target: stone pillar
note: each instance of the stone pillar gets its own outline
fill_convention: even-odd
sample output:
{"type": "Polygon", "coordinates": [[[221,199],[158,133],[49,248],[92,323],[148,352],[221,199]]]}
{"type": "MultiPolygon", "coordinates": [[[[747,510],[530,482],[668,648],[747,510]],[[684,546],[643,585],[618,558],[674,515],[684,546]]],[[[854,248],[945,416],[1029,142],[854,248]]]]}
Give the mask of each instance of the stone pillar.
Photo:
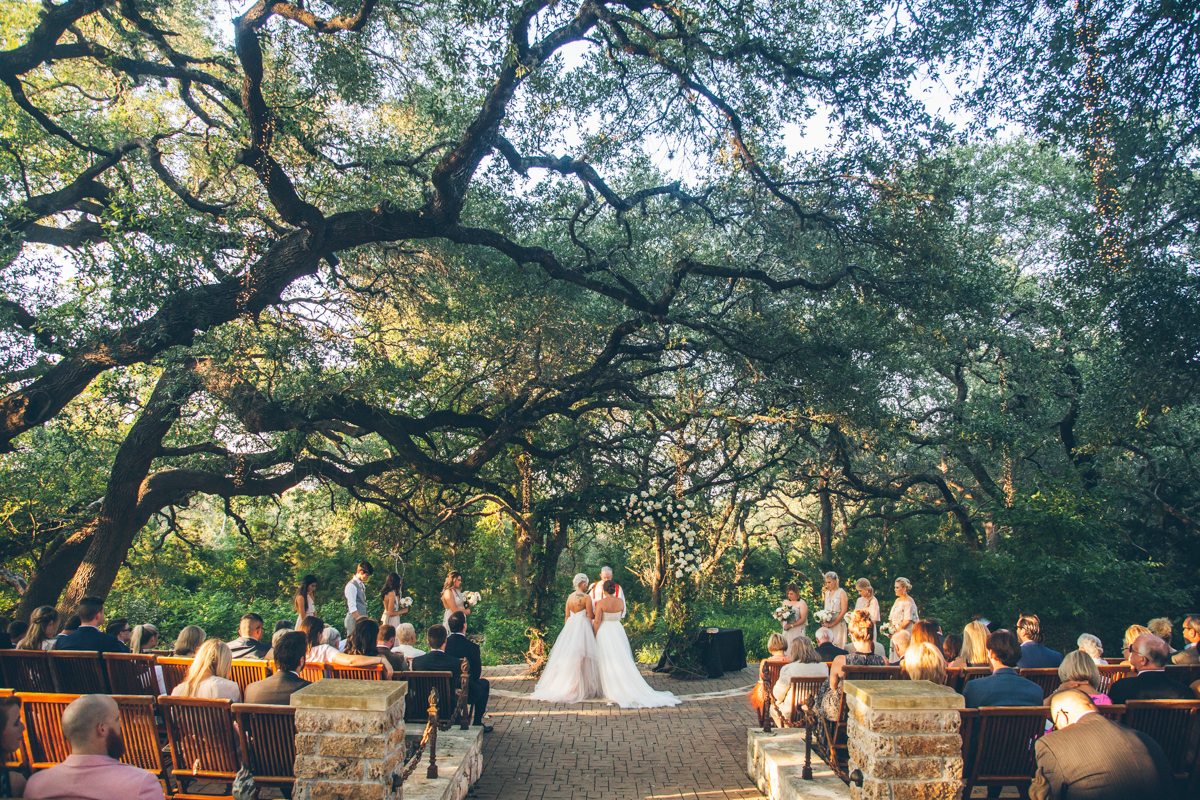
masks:
{"type": "Polygon", "coordinates": [[[325,679],[291,694],[291,705],[296,708],[295,800],[401,800],[401,791],[391,789],[391,775],[402,768],[405,751],[404,704],[407,682],[325,679]]]}
{"type": "Polygon", "coordinates": [[[962,792],[962,746],[959,709],[965,707],[964,698],[949,688],[926,681],[890,680],[845,681],[848,715],[849,769],[862,771],[862,786],[850,785],[853,800],[959,800],[962,792]]]}

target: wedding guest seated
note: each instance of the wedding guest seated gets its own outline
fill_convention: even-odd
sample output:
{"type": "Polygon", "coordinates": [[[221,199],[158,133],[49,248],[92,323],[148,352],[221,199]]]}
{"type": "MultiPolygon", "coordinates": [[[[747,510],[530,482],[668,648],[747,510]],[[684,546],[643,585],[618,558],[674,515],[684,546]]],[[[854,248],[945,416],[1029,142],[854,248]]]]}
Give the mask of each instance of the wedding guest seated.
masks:
{"type": "Polygon", "coordinates": [[[7,633],[10,641],[15,644],[23,639],[30,627],[28,622],[20,620],[12,620],[7,627],[7,633]]]}
{"type": "Polygon", "coordinates": [[[1051,718],[1056,729],[1034,740],[1036,771],[1028,796],[1036,800],[1059,800],[1063,798],[1094,798],[1098,800],[1123,800],[1142,796],[1166,798],[1174,796],[1174,777],[1163,750],[1151,737],[1105,718],[1096,712],[1096,705],[1081,691],[1069,690],[1055,694],[1050,698],[1051,718]]]}
{"type": "Polygon", "coordinates": [[[1011,631],[1002,629],[988,635],[986,643],[987,658],[993,671],[992,676],[971,680],[965,684],[963,691],[966,707],[971,708],[990,706],[1042,706],[1044,694],[1040,686],[1018,675],[1015,669],[1021,657],[1021,648],[1017,638],[1011,631]]]}
{"type": "Polygon", "coordinates": [[[392,666],[393,671],[408,671],[408,660],[402,655],[393,651],[396,641],[396,628],[391,625],[382,625],[379,629],[376,641],[376,648],[377,654],[384,656],[392,666]]]}
{"type": "Polygon", "coordinates": [[[1077,647],[1084,652],[1098,665],[1106,665],[1103,655],[1104,650],[1101,640],[1096,636],[1088,633],[1084,633],[1079,636],[1077,640],[1077,647]]]}
{"type": "MultiPolygon", "coordinates": [[[[20,698],[11,695],[0,699],[0,753],[12,753],[18,751],[23,743],[23,733],[25,729],[22,719],[20,698]]],[[[6,770],[4,763],[0,763],[0,797],[24,797],[25,777],[18,772],[6,770]]]]}
{"type": "Polygon", "coordinates": [[[1095,705],[1112,705],[1112,700],[1100,690],[1101,678],[1099,670],[1093,659],[1085,651],[1077,650],[1067,654],[1058,668],[1058,674],[1060,685],[1056,692],[1076,690],[1086,693],[1095,705]]]}
{"type": "Polygon", "coordinates": [[[972,668],[988,666],[986,642],[989,632],[986,626],[978,621],[973,621],[964,627],[962,639],[962,647],[958,657],[949,665],[959,668],[972,668]]]}
{"type": "Polygon", "coordinates": [[[305,635],[308,648],[305,659],[308,664],[321,664],[330,663],[338,666],[367,667],[382,663],[385,667],[385,676],[390,680],[392,673],[391,665],[381,656],[349,655],[341,652],[328,644],[321,643],[320,638],[326,629],[323,620],[314,616],[309,616],[302,623],[301,630],[305,635]]]}
{"type": "Polygon", "coordinates": [[[198,626],[188,625],[181,630],[177,638],[172,651],[174,657],[185,658],[193,657],[206,639],[206,632],[198,626]]]}
{"type": "Polygon", "coordinates": [[[780,705],[786,704],[791,687],[791,679],[797,677],[828,678],[829,669],[806,636],[802,636],[792,641],[788,656],[790,661],[781,668],[778,678],[772,690],[773,696],[780,705]]]}
{"type": "Polygon", "coordinates": [[[105,623],[102,599],[94,597],[86,597],[76,607],[76,612],[80,619],[79,628],[56,641],[54,649],[58,651],[93,651],[115,653],[129,653],[129,649],[115,637],[104,632],[101,628],[105,623]]]}
{"type": "Polygon", "coordinates": [[[1184,621],[1182,627],[1182,635],[1187,645],[1172,658],[1172,663],[1180,665],[1191,665],[1200,664],[1200,649],[1198,645],[1200,641],[1200,615],[1189,615],[1184,621]]]}
{"type": "Polygon", "coordinates": [[[1169,654],[1174,655],[1177,651],[1172,646],[1173,625],[1170,619],[1165,617],[1152,619],[1147,623],[1147,627],[1153,635],[1155,635],[1164,640],[1168,646],[1169,654]]]}
{"type": "Polygon", "coordinates": [[[281,619],[276,622],[274,628],[273,633],[282,630],[290,631],[294,629],[294,624],[291,620],[285,619],[281,619]]]}
{"type": "Polygon", "coordinates": [[[393,647],[393,651],[401,654],[410,661],[420,656],[425,655],[425,651],[419,649],[415,646],[416,642],[416,634],[415,627],[410,623],[402,623],[396,628],[397,634],[397,644],[393,647]]]}
{"type": "Polygon", "coordinates": [[[1017,667],[1021,669],[1030,668],[1057,668],[1062,662],[1063,655],[1042,645],[1043,638],[1039,616],[1032,614],[1021,614],[1017,626],[1017,635],[1021,645],[1021,656],[1017,667]]]}
{"type": "Polygon", "coordinates": [[[105,632],[114,637],[127,646],[132,633],[132,629],[127,618],[119,617],[108,622],[105,628],[105,632]]]}
{"type": "Polygon", "coordinates": [[[445,655],[455,658],[467,660],[469,669],[468,698],[474,712],[473,726],[482,727],[484,733],[491,733],[492,726],[484,725],[483,720],[490,695],[490,683],[482,677],[482,667],[480,647],[466,637],[467,628],[466,615],[459,610],[450,615],[448,620],[449,632],[444,648],[445,655]]]}
{"type": "Polygon", "coordinates": [[[778,632],[774,632],[769,636],[767,648],[770,656],[764,661],[771,663],[786,663],[790,660],[787,653],[788,649],[788,642],[784,635],[778,632]]]}
{"type": "Polygon", "coordinates": [[[1134,641],[1129,656],[1130,663],[1137,674],[1114,683],[1109,690],[1109,696],[1113,704],[1124,704],[1127,700],[1178,699],[1195,699],[1195,694],[1189,687],[1168,677],[1165,672],[1165,667],[1168,662],[1168,647],[1162,639],[1152,633],[1138,636],[1134,641]]]}
{"type": "Polygon", "coordinates": [[[57,610],[50,606],[43,606],[35,609],[31,616],[30,625],[24,637],[15,644],[17,650],[52,650],[56,643],[57,625],[59,618],[57,610]]]}
{"type": "Polygon", "coordinates": [[[235,659],[262,659],[271,648],[267,645],[261,642],[264,626],[263,618],[255,613],[247,613],[241,619],[239,625],[239,638],[227,643],[235,659]]]}
{"type": "Polygon", "coordinates": [[[817,645],[815,649],[823,662],[832,662],[837,658],[848,654],[847,650],[837,647],[832,641],[832,634],[829,628],[821,626],[817,628],[815,634],[817,645]]]}
{"type": "MultiPolygon", "coordinates": [[[[67,618],[66,622],[62,626],[55,638],[60,641],[66,636],[78,630],[81,624],[78,614],[73,614],[67,618]]],[[[57,648],[57,640],[55,646],[57,648]]]]}
{"type": "Polygon", "coordinates": [[[837,718],[841,681],[847,667],[858,666],[885,666],[885,659],[874,654],[871,636],[871,621],[869,612],[859,609],[848,614],[848,630],[852,651],[834,659],[830,666],[830,674],[827,683],[823,685],[815,700],[818,712],[831,720],[837,718]]]}
{"type": "Polygon", "coordinates": [[[942,648],[942,638],[939,632],[939,627],[935,620],[924,619],[916,622],[912,627],[912,631],[911,646],[922,643],[926,643],[930,644],[940,651],[942,648]]]}
{"type": "Polygon", "coordinates": [[[344,651],[344,643],[341,638],[340,632],[335,628],[328,626],[321,632],[320,639],[321,644],[327,645],[341,652],[344,651]]]}
{"type": "Polygon", "coordinates": [[[951,634],[944,637],[942,652],[944,657],[948,664],[957,660],[961,654],[962,650],[963,641],[962,637],[956,634],[951,634]]]}
{"type": "Polygon", "coordinates": [[[276,672],[265,679],[249,684],[245,691],[245,702],[259,704],[290,705],[290,697],[292,693],[311,684],[300,677],[300,671],[304,668],[307,643],[304,633],[285,630],[277,633],[278,638],[273,647],[276,672]]]}
{"type": "Polygon", "coordinates": [[[163,800],[164,794],[156,776],[151,772],[123,763],[119,760],[125,751],[119,707],[109,695],[83,695],[66,706],[61,719],[61,730],[72,751],[61,764],[33,773],[24,789],[24,798],[70,798],[74,800],[163,800]]]}
{"type": "Polygon", "coordinates": [[[271,641],[271,649],[264,655],[262,660],[269,661],[274,661],[274,649],[281,637],[287,633],[292,632],[298,632],[285,628],[281,628],[274,631],[271,641]]]}
{"type": "MultiPolygon", "coordinates": [[[[158,640],[158,631],[154,625],[147,623],[133,628],[129,644],[131,652],[135,654],[148,654],[156,647],[158,640]]],[[[156,664],[154,668],[156,675],[159,690],[159,694],[167,694],[162,667],[156,664]]]]}
{"type": "Polygon", "coordinates": [[[905,629],[897,632],[891,637],[892,653],[892,657],[888,663],[895,665],[902,663],[905,654],[911,643],[912,636],[910,630],[905,629]]]}
{"type": "Polygon", "coordinates": [[[926,642],[921,642],[910,646],[906,652],[903,662],[903,667],[910,680],[926,680],[941,685],[945,685],[947,672],[947,664],[941,652],[933,645],[926,642]]]}
{"type": "Polygon", "coordinates": [[[194,657],[184,681],[174,688],[170,695],[177,697],[189,697],[205,699],[227,699],[234,703],[241,702],[241,691],[239,685],[230,678],[232,667],[232,655],[229,648],[221,640],[213,638],[206,641],[202,644],[194,657]]]}
{"type": "Polygon", "coordinates": [[[1130,665],[1130,655],[1134,641],[1140,636],[1145,635],[1152,635],[1151,631],[1144,626],[1135,624],[1128,627],[1124,635],[1124,645],[1122,650],[1123,660],[1121,663],[1125,665],[1130,665]]]}

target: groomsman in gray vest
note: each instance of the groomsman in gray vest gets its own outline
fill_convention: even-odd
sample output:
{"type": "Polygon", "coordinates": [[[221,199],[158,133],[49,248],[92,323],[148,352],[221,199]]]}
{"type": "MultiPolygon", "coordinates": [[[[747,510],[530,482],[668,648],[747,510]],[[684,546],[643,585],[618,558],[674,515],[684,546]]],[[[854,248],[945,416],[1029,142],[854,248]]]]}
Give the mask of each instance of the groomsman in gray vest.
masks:
{"type": "Polygon", "coordinates": [[[347,584],[344,590],[348,611],[344,621],[345,629],[345,638],[348,639],[357,621],[368,617],[366,589],[365,584],[373,570],[369,562],[359,562],[355,575],[347,584]]]}

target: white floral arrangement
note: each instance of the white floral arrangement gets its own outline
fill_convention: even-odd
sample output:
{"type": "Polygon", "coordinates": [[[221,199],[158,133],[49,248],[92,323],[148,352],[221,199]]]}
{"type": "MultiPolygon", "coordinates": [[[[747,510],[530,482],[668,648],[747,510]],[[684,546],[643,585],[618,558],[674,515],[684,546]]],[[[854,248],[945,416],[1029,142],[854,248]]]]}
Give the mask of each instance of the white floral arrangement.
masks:
{"type": "Polygon", "coordinates": [[[464,603],[468,608],[472,608],[480,603],[482,599],[480,592],[468,592],[464,594],[464,603]]]}
{"type": "Polygon", "coordinates": [[[819,624],[824,624],[831,621],[836,617],[836,613],[831,610],[822,609],[815,612],[814,617],[819,624]]]}
{"type": "Polygon", "coordinates": [[[891,638],[896,631],[895,627],[890,621],[882,624],[879,629],[879,633],[884,637],[891,638]]]}
{"type": "Polygon", "coordinates": [[[694,501],[690,499],[684,500],[665,491],[661,493],[652,490],[630,495],[626,504],[626,519],[634,523],[644,524],[653,529],[661,531],[674,567],[674,576],[679,578],[699,572],[701,560],[701,544],[696,541],[696,531],[691,520],[694,501]]]}
{"type": "Polygon", "coordinates": [[[404,597],[399,600],[398,606],[402,608],[410,608],[413,604],[414,601],[412,597],[404,597]]]}
{"type": "Polygon", "coordinates": [[[775,609],[772,613],[772,617],[781,624],[785,624],[796,621],[797,617],[796,609],[790,606],[783,605],[775,609]]]}

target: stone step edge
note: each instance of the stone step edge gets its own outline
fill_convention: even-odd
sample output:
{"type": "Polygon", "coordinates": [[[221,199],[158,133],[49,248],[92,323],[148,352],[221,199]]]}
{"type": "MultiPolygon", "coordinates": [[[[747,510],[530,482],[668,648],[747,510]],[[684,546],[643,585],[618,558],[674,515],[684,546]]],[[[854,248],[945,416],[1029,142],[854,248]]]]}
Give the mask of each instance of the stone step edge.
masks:
{"type": "Polygon", "coordinates": [[[804,729],[778,729],[766,734],[760,728],[747,728],[747,774],[754,780],[760,791],[771,800],[849,800],[851,796],[849,787],[841,781],[814,752],[811,761],[814,776],[812,780],[804,780],[801,775],[804,762],[805,734],[804,729]]]}
{"type": "MultiPolygon", "coordinates": [[[[463,800],[470,789],[480,778],[483,764],[482,753],[483,727],[473,726],[465,731],[455,727],[447,731],[438,731],[436,755],[439,777],[435,779],[426,778],[429,760],[427,750],[418,766],[402,786],[401,795],[405,800],[463,800]]],[[[426,726],[419,723],[405,723],[406,736],[422,736],[426,726]]]]}

